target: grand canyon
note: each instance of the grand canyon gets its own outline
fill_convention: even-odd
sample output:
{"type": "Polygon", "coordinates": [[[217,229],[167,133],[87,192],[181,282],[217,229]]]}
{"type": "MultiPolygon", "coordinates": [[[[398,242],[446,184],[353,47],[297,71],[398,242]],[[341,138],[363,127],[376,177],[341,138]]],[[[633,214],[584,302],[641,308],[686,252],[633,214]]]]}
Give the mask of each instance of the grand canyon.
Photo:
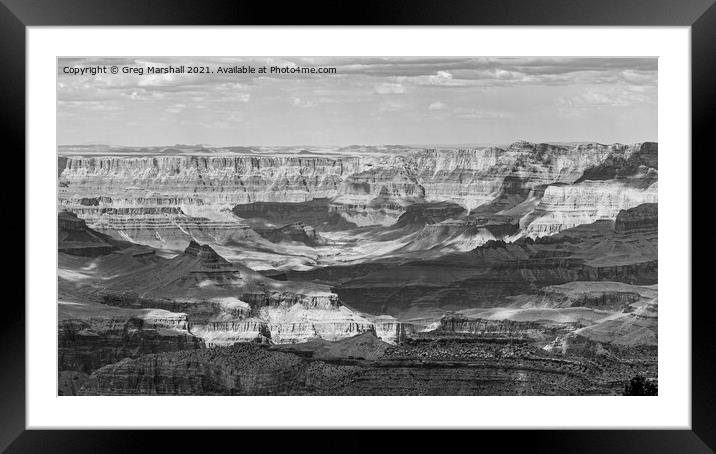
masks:
{"type": "Polygon", "coordinates": [[[60,146],[58,150],[58,395],[619,395],[633,376],[657,382],[658,144],[534,143],[519,141],[510,144],[466,147],[373,146],[327,147],[214,147],[184,144],[164,147],[60,146]]]}

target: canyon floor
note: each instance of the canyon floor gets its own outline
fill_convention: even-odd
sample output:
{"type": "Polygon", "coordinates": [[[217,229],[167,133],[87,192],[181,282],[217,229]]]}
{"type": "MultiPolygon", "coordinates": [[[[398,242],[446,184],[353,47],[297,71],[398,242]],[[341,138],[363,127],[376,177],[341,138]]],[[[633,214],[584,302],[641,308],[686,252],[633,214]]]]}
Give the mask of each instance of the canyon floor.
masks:
{"type": "Polygon", "coordinates": [[[58,161],[58,394],[63,395],[618,395],[636,374],[657,382],[658,336],[658,145],[536,144],[517,142],[508,146],[471,149],[423,149],[412,147],[326,149],[212,149],[176,146],[163,149],[61,149],[58,161]]]}

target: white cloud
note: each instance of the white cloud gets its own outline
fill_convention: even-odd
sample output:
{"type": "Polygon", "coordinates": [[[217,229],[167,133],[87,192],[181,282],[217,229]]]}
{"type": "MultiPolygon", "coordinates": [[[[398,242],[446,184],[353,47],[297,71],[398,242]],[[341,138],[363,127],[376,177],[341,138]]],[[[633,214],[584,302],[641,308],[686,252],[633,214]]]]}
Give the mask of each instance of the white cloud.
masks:
{"type": "Polygon", "coordinates": [[[457,108],[453,111],[455,118],[466,119],[480,120],[495,119],[500,119],[511,118],[513,115],[507,112],[503,112],[488,110],[484,110],[476,108],[464,108],[457,108]]]}
{"type": "Polygon", "coordinates": [[[559,97],[555,99],[555,104],[560,108],[597,108],[620,107],[629,106],[637,104],[648,104],[655,103],[655,98],[644,92],[643,89],[636,87],[635,89],[629,88],[616,88],[608,91],[604,90],[592,90],[569,97],[559,97]]]}
{"type": "Polygon", "coordinates": [[[306,99],[297,97],[293,97],[292,101],[294,106],[299,107],[313,107],[317,105],[317,102],[313,100],[306,99]]]}
{"type": "Polygon", "coordinates": [[[375,86],[375,89],[378,94],[404,94],[406,91],[405,87],[400,83],[393,83],[385,82],[387,83],[382,83],[375,86]]]}
{"type": "Polygon", "coordinates": [[[445,103],[438,101],[431,103],[428,108],[430,110],[442,110],[446,109],[447,105],[445,103]]]}
{"type": "Polygon", "coordinates": [[[186,107],[186,105],[181,103],[177,104],[175,104],[167,107],[166,109],[165,107],[165,112],[174,114],[175,113],[179,113],[183,111],[186,107]]]}

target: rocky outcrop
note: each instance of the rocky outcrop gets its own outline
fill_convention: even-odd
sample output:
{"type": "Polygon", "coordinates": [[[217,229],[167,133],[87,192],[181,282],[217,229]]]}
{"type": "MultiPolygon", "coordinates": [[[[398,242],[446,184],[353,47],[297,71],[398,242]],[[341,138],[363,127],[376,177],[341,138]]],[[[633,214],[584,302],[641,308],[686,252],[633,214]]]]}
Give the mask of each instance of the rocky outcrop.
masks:
{"type": "Polygon", "coordinates": [[[405,169],[404,164],[400,159],[391,160],[388,165],[370,165],[370,169],[347,176],[338,193],[332,202],[332,207],[350,222],[354,223],[360,226],[371,225],[393,225],[407,207],[417,202],[424,200],[425,194],[424,188],[409,171],[405,169]]]}
{"type": "Polygon", "coordinates": [[[623,210],[645,203],[655,204],[658,200],[658,191],[657,182],[643,188],[633,182],[616,180],[600,181],[593,181],[589,180],[573,185],[551,185],[547,187],[542,198],[534,211],[521,220],[523,231],[522,235],[537,237],[553,234],[579,225],[591,223],[600,220],[615,220],[618,213],[623,210]]]}
{"type": "Polygon", "coordinates": [[[395,225],[397,227],[421,227],[430,224],[437,224],[446,220],[458,217],[466,213],[465,208],[457,204],[449,202],[434,202],[430,203],[419,203],[409,206],[403,214],[399,218],[395,225]]]}
{"type": "Polygon", "coordinates": [[[78,394],[82,395],[249,395],[290,394],[305,389],[307,366],[299,357],[288,353],[271,352],[251,344],[240,344],[234,347],[161,355],[147,355],[135,360],[125,360],[104,367],[92,374],[78,394]]]}
{"type": "Polygon", "coordinates": [[[599,281],[574,281],[565,284],[543,287],[536,296],[524,296],[515,299],[519,301],[527,300],[521,307],[568,308],[566,307],[582,307],[615,311],[629,310],[633,304],[646,299],[656,297],[657,292],[655,288],[631,285],[619,282],[599,281]]]}
{"type": "Polygon", "coordinates": [[[322,246],[327,244],[327,240],[322,237],[314,228],[301,222],[298,222],[275,229],[261,231],[257,230],[259,234],[273,243],[292,242],[301,243],[308,246],[315,247],[322,246]]]}
{"type": "Polygon", "coordinates": [[[654,231],[658,229],[658,203],[646,203],[630,209],[621,211],[616,218],[615,223],[615,230],[620,233],[637,232],[643,232],[654,231]]]}
{"type": "Polygon", "coordinates": [[[658,202],[658,147],[656,143],[647,142],[630,146],[615,146],[595,164],[584,169],[580,178],[570,184],[551,184],[547,186],[541,199],[533,212],[527,214],[521,219],[522,235],[537,237],[551,234],[583,224],[587,224],[600,220],[615,220],[619,212],[645,203],[654,204],[658,202]]]}
{"type": "Polygon", "coordinates": [[[65,211],[58,212],[58,251],[73,255],[88,256],[96,256],[108,254],[118,249],[117,244],[105,235],[99,233],[89,228],[84,220],[79,218],[73,213],[65,211]]]}
{"type": "Polygon", "coordinates": [[[651,169],[658,170],[658,145],[653,142],[646,142],[636,146],[628,147],[624,147],[609,154],[603,161],[596,165],[585,170],[582,176],[577,182],[588,180],[608,180],[624,178],[651,169]]]}
{"type": "Polygon", "coordinates": [[[145,354],[204,348],[202,340],[189,333],[187,315],[160,310],[133,311],[129,310],[119,311],[99,305],[92,305],[87,309],[66,308],[61,304],[60,320],[58,324],[58,367],[60,371],[67,370],[89,373],[104,365],[113,363],[125,358],[136,358],[145,354]]]}
{"type": "Polygon", "coordinates": [[[159,300],[209,301],[213,298],[231,297],[239,293],[246,283],[239,268],[226,260],[218,254],[209,245],[200,245],[192,240],[182,253],[168,260],[154,261],[139,269],[127,270],[122,274],[106,281],[104,294],[105,303],[127,306],[152,307],[167,308],[159,300]]]}
{"type": "MultiPolygon", "coordinates": [[[[194,335],[204,340],[208,347],[225,346],[232,345],[239,342],[249,342],[268,343],[272,342],[271,330],[265,321],[255,318],[242,318],[238,317],[227,321],[206,321],[193,324],[191,330],[194,335]]],[[[220,320],[225,317],[215,317],[220,320]]]]}
{"type": "MultiPolygon", "coordinates": [[[[518,321],[507,319],[497,320],[468,317],[460,314],[450,314],[441,318],[436,331],[455,333],[464,333],[478,335],[484,337],[509,338],[526,338],[531,336],[540,335],[550,328],[549,323],[534,321],[518,321]]],[[[564,328],[565,324],[552,324],[564,328]]]]}
{"type": "Polygon", "coordinates": [[[217,244],[224,244],[233,240],[238,237],[242,239],[250,238],[254,239],[261,238],[247,226],[237,220],[226,217],[211,218],[185,215],[180,208],[158,210],[153,208],[138,208],[129,210],[117,209],[74,210],[81,215],[97,229],[109,235],[131,242],[150,246],[161,249],[178,249],[189,240],[195,240],[217,244]]]}

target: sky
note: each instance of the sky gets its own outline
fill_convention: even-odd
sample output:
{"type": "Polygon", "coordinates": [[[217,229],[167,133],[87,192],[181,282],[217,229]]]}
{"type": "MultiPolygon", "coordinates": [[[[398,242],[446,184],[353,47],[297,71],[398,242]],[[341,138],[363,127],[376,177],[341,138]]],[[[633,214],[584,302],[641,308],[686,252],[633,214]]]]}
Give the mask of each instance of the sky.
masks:
{"type": "Polygon", "coordinates": [[[516,141],[628,143],[657,140],[657,58],[473,57],[138,57],[130,58],[58,58],[57,91],[57,145],[103,144],[133,146],[155,146],[179,144],[200,144],[216,146],[256,146],[289,145],[343,146],[347,145],[502,144],[516,141]],[[295,68],[336,68],[335,74],[219,74],[216,70],[235,66],[295,68]],[[148,67],[208,66],[212,74],[147,74],[148,67]],[[119,74],[70,74],[84,67],[117,65],[119,74]],[[123,69],[144,70],[144,74],[123,73],[123,69]]]}

